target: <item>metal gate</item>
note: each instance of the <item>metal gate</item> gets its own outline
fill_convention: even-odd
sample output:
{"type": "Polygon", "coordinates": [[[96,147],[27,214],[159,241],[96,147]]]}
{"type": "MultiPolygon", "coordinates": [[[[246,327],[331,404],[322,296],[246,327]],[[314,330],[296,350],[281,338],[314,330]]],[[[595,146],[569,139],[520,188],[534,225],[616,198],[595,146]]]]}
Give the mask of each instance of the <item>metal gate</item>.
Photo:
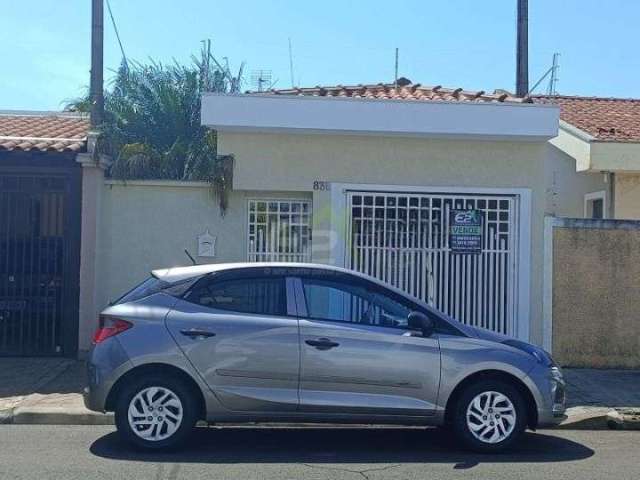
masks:
{"type": "Polygon", "coordinates": [[[517,202],[517,196],[374,192],[348,192],[348,243],[346,263],[350,268],[373,276],[422,299],[439,310],[467,324],[481,327],[507,334],[515,333],[514,308],[516,278],[517,202]],[[449,212],[453,209],[476,209],[482,211],[484,216],[481,254],[453,254],[449,247],[449,212]]]}
{"type": "Polygon", "coordinates": [[[79,230],[78,197],[73,184],[74,177],[65,175],[6,172],[0,173],[0,355],[41,355],[74,354],[77,335],[77,291],[79,230]]]}

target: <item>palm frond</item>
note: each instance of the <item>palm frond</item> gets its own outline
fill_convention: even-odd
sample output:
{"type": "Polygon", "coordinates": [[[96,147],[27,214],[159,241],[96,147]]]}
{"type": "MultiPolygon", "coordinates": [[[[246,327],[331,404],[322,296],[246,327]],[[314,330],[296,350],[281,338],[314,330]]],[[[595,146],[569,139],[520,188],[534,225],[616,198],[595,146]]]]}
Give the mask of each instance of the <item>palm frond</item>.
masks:
{"type": "MultiPolygon", "coordinates": [[[[209,182],[216,194],[223,215],[228,205],[227,197],[232,185],[233,157],[217,157],[217,133],[200,125],[201,100],[202,94],[209,91],[238,93],[242,82],[244,63],[235,76],[212,55],[208,41],[201,50],[199,57],[192,57],[192,64],[185,65],[175,62],[169,65],[151,60],[144,64],[130,60],[121,64],[105,94],[105,123],[102,127],[103,139],[101,143],[104,153],[111,155],[114,161],[108,174],[119,179],[147,179],[202,180],[209,182]]],[[[68,104],[85,109],[87,99],[79,99],[68,104]]]]}

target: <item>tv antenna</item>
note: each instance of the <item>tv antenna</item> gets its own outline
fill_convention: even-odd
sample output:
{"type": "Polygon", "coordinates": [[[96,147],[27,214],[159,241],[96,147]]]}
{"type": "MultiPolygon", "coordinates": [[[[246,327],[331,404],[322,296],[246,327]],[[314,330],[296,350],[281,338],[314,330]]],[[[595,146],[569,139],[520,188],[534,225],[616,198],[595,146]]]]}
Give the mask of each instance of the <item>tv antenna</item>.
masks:
{"type": "Polygon", "coordinates": [[[558,94],[557,91],[556,86],[559,79],[557,74],[559,67],[558,61],[560,54],[558,53],[554,53],[553,58],[551,70],[551,75],[547,91],[547,95],[554,96],[558,94]]]}
{"type": "Polygon", "coordinates": [[[263,92],[272,88],[275,83],[272,79],[272,74],[271,70],[266,70],[261,69],[257,70],[252,70],[250,77],[251,84],[254,90],[258,92],[263,92]]]}
{"type": "Polygon", "coordinates": [[[542,76],[529,91],[527,95],[531,95],[540,84],[551,74],[547,88],[546,94],[550,96],[554,96],[558,94],[556,87],[559,80],[557,73],[559,69],[559,53],[554,53],[553,58],[552,65],[542,76]]]}

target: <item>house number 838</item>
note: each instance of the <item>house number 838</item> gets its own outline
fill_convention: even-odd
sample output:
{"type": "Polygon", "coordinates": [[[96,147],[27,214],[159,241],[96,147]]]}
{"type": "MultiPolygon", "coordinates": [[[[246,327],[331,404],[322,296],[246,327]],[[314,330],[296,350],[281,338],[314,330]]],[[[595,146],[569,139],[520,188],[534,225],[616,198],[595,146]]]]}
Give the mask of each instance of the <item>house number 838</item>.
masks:
{"type": "Polygon", "coordinates": [[[330,190],[330,182],[324,181],[319,181],[317,180],[313,182],[313,190],[326,191],[330,190]]]}

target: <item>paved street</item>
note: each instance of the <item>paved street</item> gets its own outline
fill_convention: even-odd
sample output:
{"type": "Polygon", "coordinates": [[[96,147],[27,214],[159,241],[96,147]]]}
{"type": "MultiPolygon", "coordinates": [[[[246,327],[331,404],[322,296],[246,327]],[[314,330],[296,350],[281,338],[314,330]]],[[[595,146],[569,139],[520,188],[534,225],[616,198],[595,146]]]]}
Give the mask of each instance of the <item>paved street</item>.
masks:
{"type": "Polygon", "coordinates": [[[640,478],[640,432],[616,431],[547,431],[526,434],[522,447],[508,454],[483,456],[460,451],[437,430],[363,429],[334,430],[330,429],[297,430],[289,429],[199,429],[188,451],[171,454],[155,454],[127,451],[119,442],[112,427],[0,425],[0,479],[103,479],[107,478],[168,480],[187,479],[306,479],[421,479],[478,478],[505,479],[532,478],[593,479],[614,478],[618,480],[640,478]]]}

